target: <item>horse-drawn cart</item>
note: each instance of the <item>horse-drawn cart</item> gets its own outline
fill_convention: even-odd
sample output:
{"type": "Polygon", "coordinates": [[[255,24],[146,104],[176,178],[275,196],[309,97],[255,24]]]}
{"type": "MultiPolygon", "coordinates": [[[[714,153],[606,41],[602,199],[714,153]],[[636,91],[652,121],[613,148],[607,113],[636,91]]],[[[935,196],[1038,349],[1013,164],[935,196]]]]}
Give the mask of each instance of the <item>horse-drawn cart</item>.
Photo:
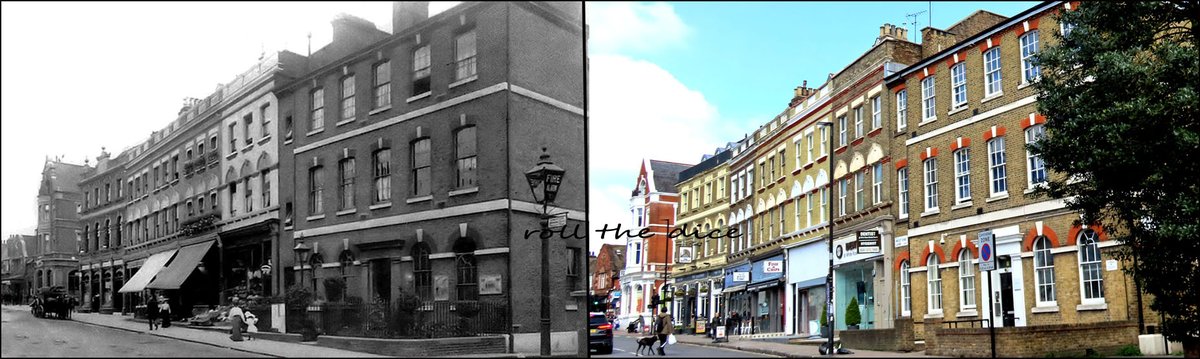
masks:
{"type": "Polygon", "coordinates": [[[57,286],[44,290],[37,298],[36,296],[31,306],[31,312],[35,317],[42,318],[52,315],[56,318],[61,319],[69,319],[71,314],[71,309],[74,303],[74,299],[67,294],[66,290],[63,287],[57,286]]]}

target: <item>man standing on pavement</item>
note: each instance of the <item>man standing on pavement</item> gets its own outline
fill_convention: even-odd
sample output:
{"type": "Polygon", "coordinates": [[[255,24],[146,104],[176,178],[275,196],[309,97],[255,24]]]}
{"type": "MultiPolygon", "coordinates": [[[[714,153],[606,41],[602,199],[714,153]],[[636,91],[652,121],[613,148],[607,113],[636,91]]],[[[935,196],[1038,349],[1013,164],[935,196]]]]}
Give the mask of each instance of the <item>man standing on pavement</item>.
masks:
{"type": "Polygon", "coordinates": [[[655,333],[657,334],[659,343],[658,351],[659,355],[664,356],[666,355],[664,349],[667,344],[668,337],[674,330],[674,326],[671,315],[668,312],[667,307],[663,307],[655,323],[655,333]]]}

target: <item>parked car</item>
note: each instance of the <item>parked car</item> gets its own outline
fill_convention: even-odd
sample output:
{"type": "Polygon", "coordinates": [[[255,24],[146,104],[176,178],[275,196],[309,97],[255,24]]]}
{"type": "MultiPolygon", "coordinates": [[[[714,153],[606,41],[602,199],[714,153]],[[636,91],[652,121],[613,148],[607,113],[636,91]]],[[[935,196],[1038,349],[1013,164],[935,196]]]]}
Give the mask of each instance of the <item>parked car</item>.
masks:
{"type": "Polygon", "coordinates": [[[611,354],[613,350],[613,326],[604,313],[593,312],[589,314],[589,352],[594,350],[599,354],[611,354]]]}

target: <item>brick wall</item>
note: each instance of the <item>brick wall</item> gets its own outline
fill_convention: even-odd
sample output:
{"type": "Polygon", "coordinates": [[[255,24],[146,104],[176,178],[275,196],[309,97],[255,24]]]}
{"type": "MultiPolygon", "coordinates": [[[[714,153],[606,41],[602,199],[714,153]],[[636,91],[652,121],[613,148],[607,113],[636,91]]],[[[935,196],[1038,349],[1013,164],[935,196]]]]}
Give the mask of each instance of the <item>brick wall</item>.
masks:
{"type": "Polygon", "coordinates": [[[389,339],[355,338],[331,336],[319,336],[317,345],[355,351],[402,357],[433,356],[451,356],[473,354],[487,354],[506,353],[508,343],[504,336],[475,337],[467,338],[421,339],[389,339]]]}
{"type": "Polygon", "coordinates": [[[914,342],[913,321],[897,318],[894,328],[883,329],[846,330],[839,333],[842,342],[845,347],[852,349],[895,351],[911,352],[915,349],[914,342]]]}
{"type": "MultiPolygon", "coordinates": [[[[1133,345],[1137,343],[1138,328],[1135,321],[1111,321],[1082,324],[1069,324],[1047,325],[1018,328],[996,328],[996,353],[998,357],[1035,357],[1071,355],[1083,355],[1090,349],[1102,354],[1112,354],[1125,345],[1133,345]]],[[[991,355],[991,345],[989,328],[952,329],[943,328],[939,325],[936,329],[930,328],[935,334],[926,339],[926,355],[933,355],[963,357],[985,357],[991,355]],[[935,345],[940,342],[948,345],[935,345]]]]}

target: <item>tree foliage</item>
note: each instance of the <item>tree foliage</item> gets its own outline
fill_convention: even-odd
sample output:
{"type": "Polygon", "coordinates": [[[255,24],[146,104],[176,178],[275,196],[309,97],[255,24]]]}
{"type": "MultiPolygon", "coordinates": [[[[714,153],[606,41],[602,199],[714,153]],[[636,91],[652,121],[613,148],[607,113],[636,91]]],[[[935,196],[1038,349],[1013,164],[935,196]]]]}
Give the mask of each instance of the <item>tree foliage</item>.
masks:
{"type": "Polygon", "coordinates": [[[1063,39],[1058,29],[1042,29],[1043,44],[1052,36],[1063,41],[1044,46],[1036,61],[1041,65],[1041,80],[1036,83],[1039,111],[1046,117],[1046,136],[1030,149],[1045,160],[1047,168],[1057,174],[1039,194],[1065,199],[1069,207],[1082,212],[1082,222],[1104,224],[1110,235],[1125,244],[1120,256],[1137,258],[1133,269],[1145,292],[1152,294],[1151,308],[1165,315],[1163,329],[1167,336],[1194,348],[1200,340],[1200,217],[1200,157],[1200,126],[1198,116],[1200,61],[1196,40],[1200,31],[1200,4],[1194,1],[1163,1],[1155,2],[1083,2],[1076,11],[1062,11],[1058,19],[1076,27],[1063,39]]]}

